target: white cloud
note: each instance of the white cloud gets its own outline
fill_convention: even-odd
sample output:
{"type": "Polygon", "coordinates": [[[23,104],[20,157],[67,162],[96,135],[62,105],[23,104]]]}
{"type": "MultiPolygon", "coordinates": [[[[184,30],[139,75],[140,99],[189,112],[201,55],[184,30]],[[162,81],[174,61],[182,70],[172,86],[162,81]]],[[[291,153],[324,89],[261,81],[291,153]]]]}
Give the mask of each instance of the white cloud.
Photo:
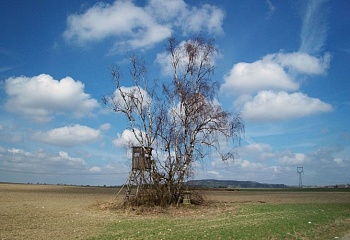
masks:
{"type": "Polygon", "coordinates": [[[282,67],[286,67],[299,73],[306,74],[312,74],[316,75],[323,74],[328,69],[331,57],[329,53],[326,53],[323,57],[317,58],[308,54],[299,52],[292,53],[280,53],[268,55],[265,57],[280,64],[282,67]]]}
{"type": "Polygon", "coordinates": [[[349,162],[345,159],[341,157],[336,157],[332,160],[338,165],[336,166],[343,167],[347,167],[349,164],[349,162]]]}
{"type": "Polygon", "coordinates": [[[261,90],[267,89],[280,90],[285,90],[290,91],[299,89],[299,85],[293,81],[293,79],[286,72],[282,66],[269,58],[262,58],[264,59],[249,63],[241,62],[234,65],[229,74],[223,77],[225,81],[221,88],[222,91],[229,95],[244,94],[253,94],[261,90]]]}
{"type": "Polygon", "coordinates": [[[123,131],[122,134],[117,133],[117,137],[114,141],[113,139],[113,144],[117,147],[126,147],[136,145],[134,146],[139,145],[139,144],[134,134],[131,130],[126,129],[126,130],[123,131]]]}
{"type": "MultiPolygon", "coordinates": [[[[320,54],[327,36],[327,29],[326,12],[322,7],[327,0],[318,1],[312,0],[308,2],[303,21],[301,36],[301,45],[298,52],[286,53],[282,52],[264,55],[264,57],[251,63],[241,62],[234,65],[229,72],[224,77],[224,82],[221,88],[221,92],[227,95],[235,97],[234,106],[239,109],[241,109],[245,119],[260,121],[271,121],[291,119],[304,117],[318,113],[327,112],[332,111],[332,106],[316,98],[312,98],[299,92],[300,84],[305,77],[326,74],[330,64],[331,54],[325,53],[322,57],[320,54]]],[[[274,6],[267,0],[267,4],[272,12],[275,10],[274,6]]]]}
{"type": "Polygon", "coordinates": [[[252,63],[245,63],[241,62],[234,65],[229,74],[224,77],[224,83],[221,87],[221,91],[228,95],[236,96],[234,103],[235,107],[241,109],[245,119],[257,121],[271,121],[282,120],[305,117],[311,115],[324,112],[328,112],[332,110],[332,106],[316,98],[311,98],[304,94],[295,91],[299,89],[299,83],[294,79],[301,75],[318,75],[326,73],[329,66],[331,56],[327,53],[322,57],[317,58],[305,53],[296,52],[292,53],[282,53],[268,54],[261,59],[252,63]]]}
{"type": "Polygon", "coordinates": [[[280,158],[280,163],[288,165],[302,165],[310,161],[306,154],[300,153],[289,153],[289,154],[284,156],[280,158]]]}
{"type": "MultiPolygon", "coordinates": [[[[120,91],[121,90],[125,96],[125,100],[127,101],[127,106],[141,108],[139,107],[146,108],[148,104],[149,103],[153,100],[151,98],[145,90],[136,86],[128,87],[121,86],[119,90],[115,90],[113,97],[113,104],[123,109],[127,109],[126,108],[125,102],[120,91]]],[[[132,111],[136,109],[131,109],[132,111]]]]}
{"type": "Polygon", "coordinates": [[[164,39],[172,34],[169,27],[158,24],[153,17],[142,8],[137,6],[131,1],[120,0],[110,4],[100,2],[95,5],[82,14],[72,14],[68,16],[67,23],[67,28],[63,36],[68,40],[72,40],[81,43],[88,41],[98,41],[112,36],[117,37],[123,37],[119,40],[117,45],[129,45],[134,48],[147,46],[164,39]]]}
{"type": "Polygon", "coordinates": [[[74,146],[85,143],[89,143],[98,140],[101,134],[100,130],[97,130],[77,124],[73,126],[67,126],[59,128],[56,128],[46,132],[37,132],[33,134],[33,139],[43,142],[55,145],[68,147],[70,146],[74,146]]]}
{"type": "Polygon", "coordinates": [[[13,154],[19,154],[27,156],[31,156],[31,153],[27,152],[26,151],[22,149],[12,148],[13,149],[8,149],[8,153],[9,152],[13,154]]]}
{"type": "Polygon", "coordinates": [[[263,143],[252,143],[254,144],[250,144],[244,147],[245,150],[251,152],[270,152],[271,150],[271,146],[269,144],[263,143]]]}
{"type": "Polygon", "coordinates": [[[242,113],[245,119],[253,120],[258,121],[269,121],[299,118],[315,114],[324,112],[328,112],[332,110],[332,106],[316,98],[311,98],[304,94],[299,92],[294,93],[290,94],[286,92],[282,91],[278,92],[268,91],[261,91],[250,101],[244,104],[243,108],[242,113]]]}
{"type": "Polygon", "coordinates": [[[198,171],[195,175],[195,179],[214,177],[216,172],[218,177],[224,179],[245,180],[272,183],[282,183],[292,185],[297,185],[298,181],[297,166],[304,166],[305,185],[329,185],[333,183],[348,182],[348,177],[346,166],[349,166],[349,148],[338,146],[327,146],[313,152],[306,153],[293,151],[288,149],[282,150],[273,150],[268,144],[262,143],[254,143],[238,149],[239,153],[239,157],[234,160],[231,159],[225,162],[221,161],[219,157],[213,156],[211,164],[207,166],[203,172],[198,171]],[[327,174],[327,178],[321,177],[327,174]],[[343,176],[340,181],[340,176],[343,176]]]}
{"type": "Polygon", "coordinates": [[[210,34],[214,35],[223,33],[222,25],[225,14],[223,10],[217,6],[208,4],[204,4],[198,7],[188,5],[182,0],[170,0],[166,1],[160,0],[151,0],[147,6],[146,5],[146,10],[155,18],[160,22],[170,25],[173,29],[175,27],[179,27],[183,30],[183,34],[198,33],[202,31],[206,31],[210,34]]]}
{"type": "Polygon", "coordinates": [[[240,158],[235,160],[233,166],[240,168],[244,170],[256,170],[261,169],[264,165],[260,163],[256,163],[256,162],[245,159],[240,158]]]}
{"type": "Polygon", "coordinates": [[[65,40],[76,42],[80,44],[92,41],[100,41],[110,37],[115,38],[115,49],[126,48],[146,48],[165,39],[171,35],[173,28],[177,27],[183,30],[184,34],[193,33],[198,33],[204,30],[211,34],[223,33],[222,26],[224,12],[219,8],[213,5],[205,4],[199,7],[192,7],[188,5],[182,0],[161,1],[157,0],[150,1],[143,7],[137,6],[133,1],[121,0],[117,0],[111,4],[101,2],[97,4],[80,14],[72,14],[68,16],[67,23],[67,27],[64,33],[65,40]]]}
{"type": "Polygon", "coordinates": [[[103,123],[105,124],[101,124],[99,128],[99,129],[103,131],[107,131],[111,129],[111,127],[112,127],[110,123],[103,123]]]}
{"type": "Polygon", "coordinates": [[[0,146],[0,166],[2,179],[10,182],[47,183],[57,184],[58,183],[74,184],[109,185],[114,185],[124,183],[128,176],[131,167],[117,161],[109,162],[104,162],[103,157],[98,159],[100,160],[99,164],[92,164],[84,158],[91,159],[91,153],[82,152],[78,155],[73,155],[67,151],[49,152],[45,150],[30,151],[18,148],[10,148],[10,149],[0,146]]]}
{"type": "Polygon", "coordinates": [[[167,52],[162,52],[157,54],[155,62],[159,64],[161,68],[161,73],[165,76],[172,76],[173,72],[173,69],[171,63],[170,54],[167,52]]]}
{"type": "Polygon", "coordinates": [[[272,3],[270,0],[266,0],[266,3],[268,7],[268,11],[267,16],[270,17],[272,16],[276,9],[276,8],[272,3]]]}
{"type": "Polygon", "coordinates": [[[159,22],[163,21],[167,21],[170,19],[174,19],[181,14],[187,8],[187,4],[182,0],[170,0],[166,1],[162,0],[150,0],[147,6],[146,7],[146,11],[152,14],[159,22]]]}
{"type": "Polygon", "coordinates": [[[212,170],[210,170],[206,172],[210,177],[208,178],[220,179],[222,178],[222,174],[220,172],[212,170]]]}
{"type": "Polygon", "coordinates": [[[269,54],[265,56],[260,60],[250,63],[241,62],[234,65],[228,74],[224,76],[224,83],[221,88],[222,91],[229,95],[248,94],[254,94],[262,90],[273,90],[294,91],[299,89],[299,85],[293,77],[303,74],[306,75],[319,75],[325,73],[329,66],[331,56],[327,53],[323,57],[317,58],[304,53],[295,52],[293,53],[279,53],[269,54]]]}
{"type": "Polygon", "coordinates": [[[88,170],[92,173],[98,173],[102,171],[102,168],[98,166],[94,166],[92,167],[88,170]]]}
{"type": "Polygon", "coordinates": [[[50,75],[43,74],[33,77],[27,77],[23,76],[19,77],[11,77],[5,81],[5,90],[8,97],[4,107],[9,111],[17,113],[35,121],[44,122],[50,121],[55,114],[71,114],[75,117],[79,118],[87,115],[91,115],[93,110],[99,106],[98,102],[88,94],[84,93],[84,85],[81,81],[76,81],[70,77],[66,77],[58,81],[58,80],[53,79],[50,75]]]}
{"type": "Polygon", "coordinates": [[[273,152],[271,147],[269,144],[263,143],[253,143],[239,148],[237,151],[240,157],[246,159],[246,158],[255,160],[260,161],[270,160],[276,157],[276,153],[273,152]]]}
{"type": "Polygon", "coordinates": [[[224,12],[219,8],[215,6],[207,4],[205,4],[199,8],[195,7],[190,8],[189,10],[185,11],[186,15],[178,19],[181,21],[181,26],[186,34],[191,33],[198,33],[203,30],[207,30],[209,34],[219,34],[223,33],[222,26],[221,27],[224,17],[224,12]]]}
{"type": "Polygon", "coordinates": [[[255,161],[256,159],[252,160],[251,158],[254,154],[254,156],[258,156],[260,154],[246,152],[242,157],[240,153],[238,157],[227,159],[229,160],[222,161],[222,159],[218,156],[215,157],[211,162],[211,166],[213,170],[218,171],[222,170],[223,169],[227,169],[231,168],[240,169],[244,171],[247,170],[256,170],[261,168],[264,164],[260,162],[255,161]]]}
{"type": "Polygon", "coordinates": [[[53,157],[52,160],[56,161],[60,161],[60,162],[64,161],[65,163],[66,164],[70,166],[81,166],[86,164],[84,160],[81,158],[76,158],[69,156],[68,152],[60,151],[58,155],[58,157],[53,157]]]}
{"type": "Polygon", "coordinates": [[[318,54],[323,49],[326,39],[328,35],[328,30],[327,11],[324,7],[325,3],[329,0],[311,0],[307,2],[307,5],[303,19],[301,33],[300,38],[301,36],[301,44],[299,50],[300,52],[304,52],[312,54],[318,54]]]}
{"type": "Polygon", "coordinates": [[[73,169],[84,169],[86,164],[85,160],[83,158],[70,156],[69,153],[62,151],[53,154],[46,152],[42,150],[37,151],[29,152],[23,149],[11,148],[13,149],[7,149],[8,154],[4,154],[0,161],[0,167],[7,169],[11,171],[24,171],[25,173],[29,173],[34,172],[40,174],[40,173],[55,172],[59,173],[63,168],[67,172],[73,169]]]}

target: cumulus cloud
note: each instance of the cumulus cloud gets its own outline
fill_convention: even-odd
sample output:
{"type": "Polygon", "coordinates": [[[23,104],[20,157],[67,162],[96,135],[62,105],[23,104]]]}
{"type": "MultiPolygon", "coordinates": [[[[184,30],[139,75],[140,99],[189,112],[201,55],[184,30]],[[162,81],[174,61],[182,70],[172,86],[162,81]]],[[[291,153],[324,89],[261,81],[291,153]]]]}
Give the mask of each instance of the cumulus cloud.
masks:
{"type": "Polygon", "coordinates": [[[120,0],[116,0],[113,4],[109,4],[102,2],[98,3],[81,14],[72,14],[67,17],[67,27],[64,33],[65,40],[76,42],[80,44],[93,41],[100,41],[110,37],[115,38],[115,49],[120,49],[121,47],[134,49],[149,47],[158,42],[162,41],[171,35],[173,28],[178,28],[182,29],[184,34],[193,33],[198,33],[204,30],[212,34],[222,33],[222,23],[224,16],[223,10],[213,5],[205,4],[200,7],[191,7],[182,0],[173,0],[169,1],[151,0],[143,7],[135,5],[134,1],[120,0]]]}
{"type": "MultiPolygon", "coordinates": [[[[115,105],[123,109],[127,109],[126,105],[132,107],[142,108],[146,108],[148,103],[149,103],[153,100],[151,98],[145,90],[139,87],[134,86],[130,87],[127,87],[121,86],[120,89],[115,90],[113,97],[113,105],[115,105]],[[126,100],[127,104],[125,104],[125,102],[122,96],[121,92],[123,92],[125,100],[126,100]]],[[[132,109],[130,110],[134,110],[136,109],[132,109]]]]}
{"type": "Polygon", "coordinates": [[[180,15],[184,10],[188,8],[188,5],[182,0],[171,0],[167,1],[159,0],[150,0],[145,8],[146,11],[152,13],[153,17],[157,19],[159,21],[168,21],[169,19],[173,19],[180,15]]]}
{"type": "Polygon", "coordinates": [[[318,58],[305,53],[297,52],[292,53],[280,53],[267,55],[266,58],[270,59],[278,63],[283,67],[287,67],[290,70],[300,74],[314,75],[318,75],[323,74],[328,70],[331,57],[329,53],[324,54],[324,56],[318,58]]]}
{"type": "Polygon", "coordinates": [[[285,71],[282,66],[275,62],[264,59],[251,63],[240,62],[234,65],[229,74],[224,77],[225,81],[221,88],[221,90],[228,94],[240,94],[245,93],[252,94],[264,89],[285,90],[297,90],[299,86],[285,71]]]}
{"type": "Polygon", "coordinates": [[[241,158],[245,158],[252,159],[260,161],[270,160],[276,157],[276,155],[273,151],[270,145],[265,143],[253,143],[242,147],[237,150],[239,155],[241,158]]]}
{"type": "Polygon", "coordinates": [[[23,76],[19,77],[11,77],[5,81],[5,91],[8,97],[5,106],[6,110],[23,115],[23,116],[38,122],[46,122],[51,120],[55,114],[71,114],[75,117],[79,118],[84,116],[91,115],[93,110],[99,106],[97,101],[84,92],[84,85],[81,81],[76,81],[70,77],[66,77],[60,80],[55,80],[50,75],[44,74],[32,77],[27,77],[23,76]]]}
{"type": "Polygon", "coordinates": [[[71,166],[84,165],[86,164],[84,160],[83,159],[78,157],[79,158],[71,157],[67,152],[61,151],[60,151],[57,157],[55,157],[51,158],[55,161],[61,161],[63,160],[67,165],[71,166]]]}
{"type": "Polygon", "coordinates": [[[265,56],[260,60],[250,63],[241,62],[234,65],[228,74],[224,76],[224,83],[221,88],[221,90],[228,94],[253,94],[259,91],[268,89],[269,90],[275,90],[294,91],[299,89],[299,83],[294,79],[294,75],[298,75],[302,74],[307,75],[319,75],[325,73],[329,66],[330,58],[330,54],[326,53],[323,57],[317,58],[305,53],[293,52],[295,53],[281,53],[269,54],[265,56]]]}
{"type": "Polygon", "coordinates": [[[60,151],[57,153],[49,153],[42,150],[30,152],[23,149],[13,148],[7,150],[8,154],[3,154],[0,161],[0,167],[14,171],[23,171],[27,173],[35,172],[36,173],[47,173],[50,168],[50,172],[60,169],[61,172],[63,168],[67,171],[74,169],[85,169],[86,163],[84,159],[79,157],[71,157],[68,152],[60,151]]]}
{"type": "Polygon", "coordinates": [[[131,130],[127,129],[120,134],[119,132],[117,135],[117,137],[114,141],[113,139],[113,144],[117,147],[123,147],[130,146],[139,145],[139,144],[134,134],[131,130]]]}
{"type": "Polygon", "coordinates": [[[244,104],[242,112],[243,116],[247,119],[257,121],[266,121],[281,120],[297,118],[303,117],[315,114],[324,112],[328,112],[332,110],[332,106],[316,98],[311,98],[304,94],[299,92],[294,93],[290,94],[286,92],[282,91],[278,92],[270,91],[261,91],[250,101],[244,104]]]}
{"type": "Polygon", "coordinates": [[[253,169],[251,170],[258,169],[259,169],[264,166],[260,163],[258,163],[251,161],[242,159],[239,159],[235,162],[235,166],[239,166],[240,168],[247,169],[253,169]]]}
{"type": "Polygon", "coordinates": [[[302,165],[310,161],[306,154],[300,153],[289,153],[289,154],[284,156],[280,158],[280,163],[288,165],[302,165]]]}
{"type": "MultiPolygon", "coordinates": [[[[250,63],[240,62],[234,65],[231,69],[224,77],[224,82],[220,90],[228,96],[232,96],[236,98],[234,102],[235,107],[241,110],[246,119],[257,121],[275,121],[305,117],[311,115],[318,113],[328,112],[332,110],[332,105],[323,102],[319,99],[310,97],[297,91],[300,89],[300,79],[310,76],[322,75],[326,73],[330,64],[331,56],[328,52],[321,56],[320,54],[327,36],[327,26],[326,13],[324,6],[327,0],[309,0],[307,4],[302,24],[301,37],[301,44],[298,51],[290,53],[280,52],[266,55],[262,58],[256,61],[250,63]]],[[[271,11],[275,11],[270,1],[266,1],[271,11]]]]}
{"type": "Polygon", "coordinates": [[[100,130],[96,130],[89,127],[77,124],[72,126],[65,126],[60,128],[56,128],[46,132],[42,132],[40,131],[33,134],[33,139],[50,144],[55,145],[68,147],[91,142],[98,140],[101,134],[100,130]]]}
{"type": "Polygon", "coordinates": [[[28,152],[22,149],[12,148],[13,149],[8,149],[8,153],[9,152],[13,154],[19,154],[27,156],[31,156],[31,153],[28,152]]]}
{"type": "Polygon", "coordinates": [[[161,68],[161,73],[165,76],[171,76],[173,73],[173,67],[172,69],[170,54],[167,52],[162,52],[157,54],[155,62],[159,64],[161,68]]]}
{"type": "Polygon", "coordinates": [[[332,106],[323,102],[319,99],[310,97],[297,91],[300,87],[298,80],[299,76],[321,75],[326,73],[330,62],[331,56],[327,53],[323,56],[318,58],[302,52],[285,53],[281,53],[268,54],[261,59],[251,63],[247,63],[241,62],[234,65],[228,74],[224,76],[224,83],[221,87],[221,91],[227,95],[235,96],[236,98],[234,103],[236,107],[240,109],[246,119],[257,121],[273,121],[305,117],[317,113],[328,112],[332,110],[332,106]]]}
{"type": "Polygon", "coordinates": [[[137,6],[131,1],[120,0],[110,4],[100,2],[95,5],[82,14],[72,14],[68,16],[67,23],[67,28],[63,36],[68,40],[76,41],[79,43],[83,43],[89,41],[98,41],[112,36],[121,38],[117,44],[120,45],[128,45],[133,48],[144,47],[164,39],[170,35],[171,31],[167,25],[163,26],[157,23],[155,19],[144,9],[137,6]]]}
{"type": "MultiPolygon", "coordinates": [[[[92,180],[88,175],[100,175],[104,177],[98,180],[103,184],[106,184],[106,179],[112,183],[110,184],[115,184],[116,179],[115,178],[116,174],[122,178],[117,181],[124,181],[131,168],[117,162],[98,165],[92,165],[83,158],[88,156],[72,156],[72,154],[66,151],[50,152],[43,150],[33,151],[17,148],[5,148],[0,145],[0,168],[6,173],[5,179],[11,178],[12,173],[18,173],[13,175],[23,174],[25,176],[33,176],[29,182],[46,181],[49,183],[66,182],[66,180],[68,175],[71,181],[74,177],[76,182],[67,182],[68,183],[86,184],[86,180],[92,180]],[[84,176],[84,182],[77,183],[81,180],[81,176],[84,176]],[[113,176],[112,180],[107,176],[113,176]]],[[[96,184],[96,178],[94,178],[92,184],[96,184]]]]}
{"type": "Polygon", "coordinates": [[[180,17],[178,23],[182,28],[186,34],[194,33],[198,33],[203,30],[207,30],[209,34],[216,34],[224,32],[221,27],[224,17],[224,12],[219,8],[215,6],[207,4],[202,5],[204,6],[198,7],[193,7],[186,10],[184,15],[180,17]]]}

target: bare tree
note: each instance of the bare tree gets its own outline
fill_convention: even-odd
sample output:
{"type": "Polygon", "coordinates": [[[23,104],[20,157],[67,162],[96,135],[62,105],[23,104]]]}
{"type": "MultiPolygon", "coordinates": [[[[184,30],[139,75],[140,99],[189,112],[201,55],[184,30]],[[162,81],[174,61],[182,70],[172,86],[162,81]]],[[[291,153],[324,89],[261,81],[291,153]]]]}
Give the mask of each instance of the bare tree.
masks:
{"type": "Polygon", "coordinates": [[[193,172],[193,163],[206,158],[207,156],[215,153],[224,161],[230,158],[234,158],[234,146],[244,130],[244,125],[239,114],[232,114],[224,110],[215,99],[219,84],[211,79],[215,68],[213,59],[216,53],[213,41],[198,37],[179,44],[174,37],[168,38],[167,51],[172,70],[172,80],[163,82],[159,87],[154,84],[150,87],[146,75],[146,69],[143,61],[134,56],[130,58],[132,65],[130,73],[136,86],[126,88],[121,85],[122,76],[119,68],[113,67],[112,76],[116,82],[117,94],[103,98],[106,105],[116,112],[121,112],[127,117],[130,129],[134,134],[139,144],[145,148],[152,147],[155,153],[152,159],[152,166],[149,185],[154,189],[144,188],[147,195],[151,196],[154,204],[159,205],[178,204],[181,199],[184,182],[193,172]],[[222,149],[223,140],[232,140],[229,150],[222,149]]]}

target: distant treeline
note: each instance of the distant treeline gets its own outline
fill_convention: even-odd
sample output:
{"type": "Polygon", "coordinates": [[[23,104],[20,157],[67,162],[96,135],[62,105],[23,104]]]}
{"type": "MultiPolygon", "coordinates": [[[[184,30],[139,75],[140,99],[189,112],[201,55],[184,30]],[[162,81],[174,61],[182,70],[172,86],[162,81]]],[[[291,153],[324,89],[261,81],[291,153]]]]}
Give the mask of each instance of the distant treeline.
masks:
{"type": "Polygon", "coordinates": [[[273,184],[261,183],[253,181],[246,181],[226,180],[205,179],[203,180],[191,180],[186,182],[186,185],[191,187],[200,188],[286,188],[289,186],[282,184],[273,184]]]}

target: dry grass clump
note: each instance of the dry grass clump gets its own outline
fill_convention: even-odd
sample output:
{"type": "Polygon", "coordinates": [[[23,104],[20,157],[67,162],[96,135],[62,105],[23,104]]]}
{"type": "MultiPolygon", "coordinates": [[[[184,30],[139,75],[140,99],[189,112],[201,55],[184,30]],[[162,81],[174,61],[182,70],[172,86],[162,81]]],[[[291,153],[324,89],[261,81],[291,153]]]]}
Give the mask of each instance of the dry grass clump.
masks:
{"type": "Polygon", "coordinates": [[[222,204],[211,200],[207,198],[205,192],[197,190],[191,190],[190,200],[191,204],[189,205],[182,204],[182,202],[179,204],[173,204],[164,206],[160,206],[149,204],[142,204],[136,200],[132,198],[135,196],[130,196],[131,198],[126,202],[119,198],[112,201],[105,202],[97,201],[90,206],[92,210],[103,211],[120,215],[128,216],[132,215],[137,216],[156,216],[160,215],[181,216],[197,216],[198,213],[222,211],[222,209],[232,208],[231,204],[228,208],[227,204],[222,204]]]}
{"type": "Polygon", "coordinates": [[[198,205],[204,205],[208,200],[205,195],[204,192],[203,192],[196,190],[192,190],[191,193],[190,200],[191,204],[198,205]]]}
{"type": "Polygon", "coordinates": [[[192,190],[190,199],[191,203],[190,205],[186,205],[181,203],[177,205],[159,206],[149,205],[143,204],[137,205],[125,204],[124,200],[118,199],[114,201],[104,202],[99,201],[90,206],[92,210],[99,211],[110,212],[108,213],[116,214],[120,217],[128,217],[132,216],[137,218],[142,217],[147,217],[156,218],[160,216],[171,217],[193,217],[195,218],[204,214],[207,215],[212,215],[219,214],[223,212],[233,212],[237,210],[237,206],[233,204],[219,202],[213,201],[208,198],[205,193],[197,190],[192,190]]]}

